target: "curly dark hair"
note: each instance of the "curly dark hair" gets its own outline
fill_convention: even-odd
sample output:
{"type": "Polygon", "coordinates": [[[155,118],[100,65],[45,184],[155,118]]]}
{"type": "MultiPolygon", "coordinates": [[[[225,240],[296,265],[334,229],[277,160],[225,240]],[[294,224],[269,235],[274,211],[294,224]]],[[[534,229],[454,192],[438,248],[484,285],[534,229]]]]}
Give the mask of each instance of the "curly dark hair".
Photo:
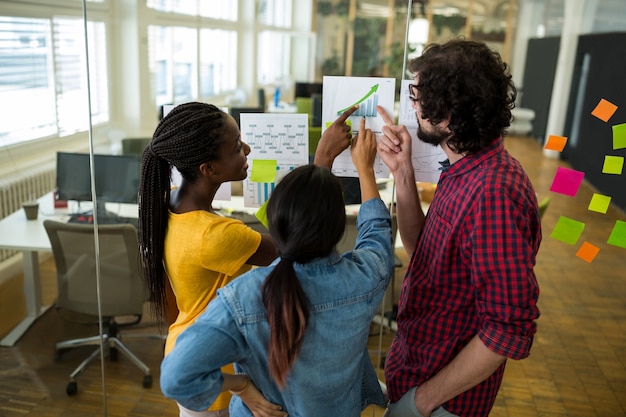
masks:
{"type": "Polygon", "coordinates": [[[511,121],[511,111],[515,106],[517,91],[512,81],[508,66],[497,52],[492,50],[484,43],[460,39],[456,39],[443,44],[431,44],[427,46],[422,55],[410,61],[409,70],[418,76],[419,102],[422,110],[421,117],[436,125],[450,116],[449,130],[453,133],[447,145],[457,153],[472,154],[484,148],[496,138],[505,135],[511,121]]]}

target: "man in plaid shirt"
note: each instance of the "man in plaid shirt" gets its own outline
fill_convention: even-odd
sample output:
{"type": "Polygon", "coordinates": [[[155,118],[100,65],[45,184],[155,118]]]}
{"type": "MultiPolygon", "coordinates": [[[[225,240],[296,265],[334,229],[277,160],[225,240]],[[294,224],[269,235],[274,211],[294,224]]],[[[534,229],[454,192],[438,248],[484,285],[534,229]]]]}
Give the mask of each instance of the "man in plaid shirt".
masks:
{"type": "Polygon", "coordinates": [[[506,359],[522,359],[529,355],[539,313],[537,306],[539,287],[533,270],[541,239],[541,230],[535,191],[520,164],[503,147],[503,136],[510,122],[516,94],[507,66],[498,54],[482,43],[455,39],[444,45],[429,45],[421,56],[410,61],[410,69],[415,76],[409,92],[419,124],[418,138],[426,143],[441,145],[447,156],[433,200],[425,217],[420,205],[411,158],[411,138],[405,126],[396,126],[382,108],[377,109],[386,122],[378,151],[394,176],[397,189],[397,218],[402,242],[411,259],[401,290],[397,320],[398,330],[387,356],[385,374],[390,403],[385,415],[389,417],[430,416],[488,416],[502,380],[506,359]]]}

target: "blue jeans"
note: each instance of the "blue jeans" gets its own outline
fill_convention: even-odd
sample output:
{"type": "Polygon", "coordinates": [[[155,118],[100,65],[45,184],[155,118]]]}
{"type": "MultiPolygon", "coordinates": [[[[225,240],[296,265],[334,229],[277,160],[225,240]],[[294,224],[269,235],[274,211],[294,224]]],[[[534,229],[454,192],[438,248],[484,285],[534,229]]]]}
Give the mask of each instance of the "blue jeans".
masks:
{"type": "MultiPolygon", "coordinates": [[[[424,417],[416,408],[414,398],[417,387],[414,387],[404,394],[402,398],[395,403],[389,403],[383,417],[424,417]]],[[[459,417],[441,408],[443,407],[438,407],[431,413],[430,417],[459,417]]]]}

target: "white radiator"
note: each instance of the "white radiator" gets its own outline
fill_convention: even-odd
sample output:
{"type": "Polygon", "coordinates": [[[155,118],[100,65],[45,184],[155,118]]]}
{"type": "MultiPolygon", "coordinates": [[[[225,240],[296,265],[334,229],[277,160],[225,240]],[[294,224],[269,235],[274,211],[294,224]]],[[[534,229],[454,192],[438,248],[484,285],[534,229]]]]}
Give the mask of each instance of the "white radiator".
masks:
{"type": "MultiPolygon", "coordinates": [[[[55,169],[48,169],[42,171],[26,174],[5,179],[0,179],[0,219],[5,217],[16,211],[21,209],[23,202],[30,200],[37,199],[54,190],[55,187],[56,173],[55,169]]],[[[0,249],[0,262],[1,262],[16,254],[16,251],[0,249]]]]}

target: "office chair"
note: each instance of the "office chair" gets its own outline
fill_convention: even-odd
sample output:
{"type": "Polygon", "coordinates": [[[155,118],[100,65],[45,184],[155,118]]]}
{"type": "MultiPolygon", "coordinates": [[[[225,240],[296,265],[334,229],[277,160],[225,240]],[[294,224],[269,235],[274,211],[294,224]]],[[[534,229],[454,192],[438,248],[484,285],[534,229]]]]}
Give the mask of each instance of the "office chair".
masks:
{"type": "Polygon", "coordinates": [[[551,199],[550,197],[545,197],[545,198],[541,200],[538,204],[540,219],[542,219],[550,203],[551,199]]]}
{"type": "MultiPolygon", "coordinates": [[[[77,391],[76,378],[85,371],[88,365],[99,356],[102,346],[111,361],[117,360],[118,349],[144,372],[143,387],[150,388],[152,384],[152,376],[149,368],[121,342],[122,335],[119,328],[140,323],[147,292],[139,267],[137,234],[135,226],[128,224],[99,225],[100,294],[103,329],[102,339],[100,335],[58,342],[55,351],[55,360],[59,360],[65,351],[82,346],[98,346],[70,375],[70,381],[66,388],[67,395],[74,395],[77,391]]],[[[56,303],[56,308],[62,315],[87,316],[95,323],[99,312],[96,279],[96,250],[93,225],[64,223],[45,219],[43,223],[50,240],[57,272],[58,297],[56,303]]],[[[163,336],[142,334],[127,336],[157,338],[163,340],[163,336]]]]}

